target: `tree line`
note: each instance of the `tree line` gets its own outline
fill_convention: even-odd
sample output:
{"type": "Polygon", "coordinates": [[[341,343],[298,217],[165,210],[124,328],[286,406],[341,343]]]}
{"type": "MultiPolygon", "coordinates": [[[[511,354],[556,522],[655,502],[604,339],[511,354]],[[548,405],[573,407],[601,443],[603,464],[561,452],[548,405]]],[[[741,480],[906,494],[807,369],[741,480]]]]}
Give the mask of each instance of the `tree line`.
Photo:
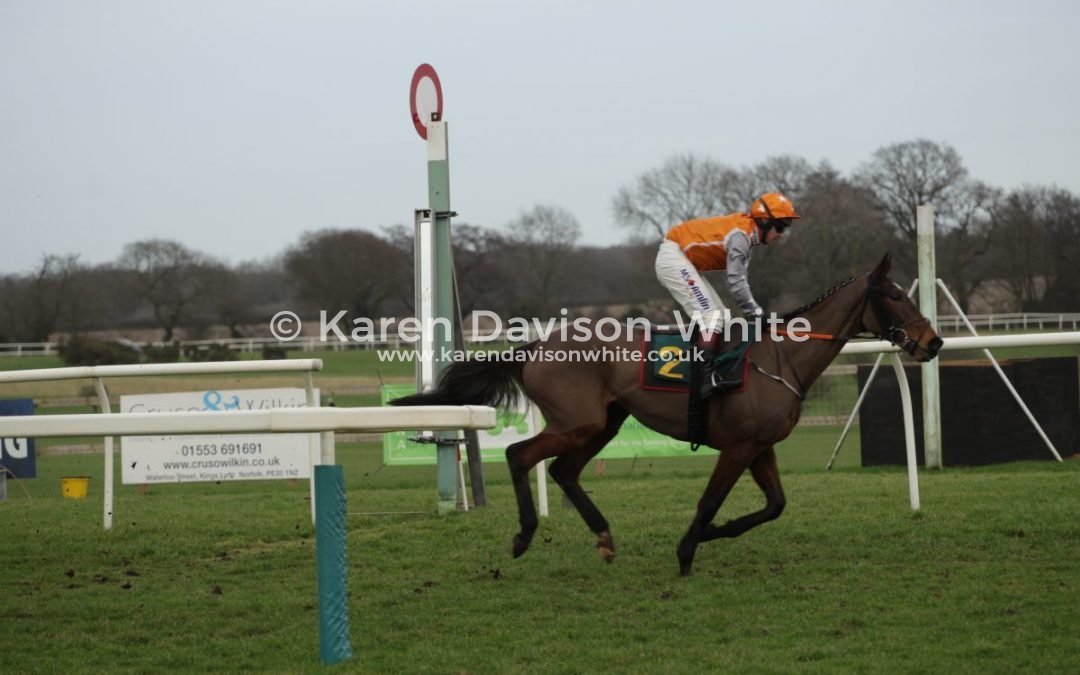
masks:
{"type": "MultiPolygon", "coordinates": [[[[453,224],[453,253],[461,313],[484,309],[506,316],[549,318],[565,307],[570,315],[640,316],[669,321],[674,305],[652,273],[656,247],[669,227],[688,219],[745,210],[758,195],[779,190],[791,198],[802,218],[776,250],[755,251],[750,279],[758,300],[769,310],[785,311],[844,279],[865,272],[886,250],[894,253],[897,279],[915,276],[917,206],[931,203],[936,211],[937,271],[965,311],[1080,311],[1080,271],[1072,261],[1080,259],[1080,198],[1065,188],[1036,184],[1003,191],[971,176],[954,147],[921,139],[884,146],[847,176],[825,161],[815,164],[794,155],[771,157],[754,166],[734,167],[693,153],[674,156],[620,188],[611,201],[618,243],[603,247],[580,245],[581,225],[572,213],[554,204],[534,205],[500,228],[462,222],[453,224]]],[[[45,255],[31,273],[0,275],[0,342],[44,342],[61,335],[112,329],[155,328],[163,341],[204,338],[223,327],[231,337],[266,336],[269,317],[284,308],[310,318],[345,310],[349,319],[413,314],[413,228],[400,225],[378,229],[329,229],[310,231],[272,260],[230,264],[174,241],[151,239],[129,243],[115,261],[99,265],[83,265],[75,255],[45,255]]],[[[939,298],[940,312],[951,311],[939,298]]]]}

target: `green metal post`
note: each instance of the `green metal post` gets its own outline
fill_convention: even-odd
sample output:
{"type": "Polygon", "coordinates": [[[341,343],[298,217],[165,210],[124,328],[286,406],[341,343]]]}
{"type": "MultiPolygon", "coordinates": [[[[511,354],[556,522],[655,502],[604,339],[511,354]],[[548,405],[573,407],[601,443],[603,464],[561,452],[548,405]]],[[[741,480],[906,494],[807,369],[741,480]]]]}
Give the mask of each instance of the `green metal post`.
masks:
{"type": "Polygon", "coordinates": [[[347,510],[342,466],[338,465],[316,465],[314,469],[316,524],[316,553],[320,657],[323,663],[329,665],[352,659],[349,629],[347,567],[346,528],[347,510]]]}
{"type": "MultiPolygon", "coordinates": [[[[445,319],[445,325],[453,326],[455,321],[451,248],[451,222],[448,151],[448,130],[445,121],[433,120],[427,126],[429,205],[433,230],[435,268],[433,274],[434,298],[434,317],[438,320],[445,319]]],[[[437,457],[438,513],[444,514],[456,509],[458,498],[458,444],[456,431],[436,432],[437,457]]],[[[453,352],[453,330],[437,329],[433,325],[435,356],[434,372],[436,380],[449,363],[442,356],[453,352]]]]}

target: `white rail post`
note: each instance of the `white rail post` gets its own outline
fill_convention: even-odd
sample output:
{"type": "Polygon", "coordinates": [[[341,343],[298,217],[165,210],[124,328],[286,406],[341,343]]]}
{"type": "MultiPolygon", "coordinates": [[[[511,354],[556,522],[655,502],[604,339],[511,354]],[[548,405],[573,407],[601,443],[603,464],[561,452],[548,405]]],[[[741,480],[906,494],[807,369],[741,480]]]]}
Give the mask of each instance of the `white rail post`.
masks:
{"type": "Polygon", "coordinates": [[[893,353],[892,358],[894,369],[900,388],[905,430],[905,441],[910,503],[912,510],[918,511],[920,507],[920,500],[918,480],[918,470],[914,432],[913,409],[909,385],[903,365],[898,353],[893,353]]]}
{"type": "MultiPolygon", "coordinates": [[[[105,530],[110,530],[112,525],[114,506],[114,436],[104,436],[104,476],[103,499],[103,526],[105,530]]],[[[101,414],[111,414],[111,404],[103,382],[100,377],[95,377],[94,384],[101,414]]]]}
{"type": "MultiPolygon", "coordinates": [[[[535,466],[538,498],[539,517],[549,517],[549,502],[547,480],[546,460],[542,460],[535,466]]],[[[537,405],[529,403],[528,414],[530,422],[530,427],[534,435],[540,432],[542,419],[537,405]]]]}
{"type": "MultiPolygon", "coordinates": [[[[310,471],[309,486],[312,523],[316,524],[316,500],[315,467],[322,462],[320,447],[320,432],[308,433],[309,467],[310,471]]],[[[305,383],[306,407],[315,408],[315,402],[313,372],[309,371],[305,375],[305,383]]]]}
{"type": "MultiPolygon", "coordinates": [[[[930,322],[933,327],[937,325],[935,246],[934,208],[930,205],[919,205],[917,209],[918,266],[920,287],[919,300],[920,311],[930,322]]],[[[925,463],[928,468],[942,468],[943,463],[941,438],[939,361],[935,359],[922,364],[922,384],[923,430],[925,457],[925,463]]]]}

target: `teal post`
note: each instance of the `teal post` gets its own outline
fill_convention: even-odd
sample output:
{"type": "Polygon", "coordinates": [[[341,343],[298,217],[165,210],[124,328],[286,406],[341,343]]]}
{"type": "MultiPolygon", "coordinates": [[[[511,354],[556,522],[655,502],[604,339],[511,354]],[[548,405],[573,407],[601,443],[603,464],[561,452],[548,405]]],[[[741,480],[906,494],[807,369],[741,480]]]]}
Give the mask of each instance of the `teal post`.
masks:
{"type": "Polygon", "coordinates": [[[318,465],[314,467],[316,524],[316,553],[319,621],[319,640],[320,658],[324,664],[331,665],[352,659],[349,631],[346,534],[346,500],[342,467],[338,465],[318,465]]]}
{"type": "MultiPolygon", "coordinates": [[[[434,260],[435,266],[432,279],[434,290],[434,316],[437,320],[445,320],[445,326],[453,326],[455,321],[451,248],[451,223],[448,151],[448,130],[445,121],[433,120],[427,124],[429,205],[433,230],[434,260]]],[[[458,498],[458,448],[457,433],[452,431],[436,432],[438,501],[438,513],[444,514],[456,509],[458,498]]],[[[433,328],[435,352],[434,373],[436,380],[448,364],[442,357],[454,350],[453,331],[438,328],[439,321],[433,328]]]]}

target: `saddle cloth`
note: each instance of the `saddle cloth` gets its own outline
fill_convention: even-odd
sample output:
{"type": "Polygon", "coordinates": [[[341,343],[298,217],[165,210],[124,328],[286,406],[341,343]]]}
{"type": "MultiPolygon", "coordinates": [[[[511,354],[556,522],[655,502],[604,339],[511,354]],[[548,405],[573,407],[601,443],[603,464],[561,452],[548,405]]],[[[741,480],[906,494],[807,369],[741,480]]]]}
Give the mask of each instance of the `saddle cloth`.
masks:
{"type": "MultiPolygon", "coordinates": [[[[640,386],[647,390],[685,393],[690,390],[691,382],[699,379],[691,369],[699,370],[705,367],[706,351],[699,347],[695,349],[691,341],[686,340],[680,333],[665,333],[653,332],[650,339],[643,340],[642,351],[645,356],[642,361],[640,371],[640,386]]],[[[714,362],[718,371],[729,384],[723,389],[730,390],[737,388],[741,392],[749,366],[748,352],[749,340],[732,339],[723,345],[714,362]]]]}

